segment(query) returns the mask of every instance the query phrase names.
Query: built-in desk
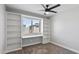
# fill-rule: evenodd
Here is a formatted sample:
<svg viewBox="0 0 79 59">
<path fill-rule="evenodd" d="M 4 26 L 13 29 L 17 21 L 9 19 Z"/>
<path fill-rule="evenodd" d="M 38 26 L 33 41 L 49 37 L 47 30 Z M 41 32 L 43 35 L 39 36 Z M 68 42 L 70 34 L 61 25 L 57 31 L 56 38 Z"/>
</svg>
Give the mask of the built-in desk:
<svg viewBox="0 0 79 59">
<path fill-rule="evenodd" d="M 42 34 L 40 35 L 32 35 L 22 36 L 22 38 L 28 38 L 37 37 L 44 36 Z"/>
<path fill-rule="evenodd" d="M 30 35 L 24 36 L 22 38 L 22 45 L 23 47 L 26 46 L 32 45 L 40 43 L 42 43 L 43 35 L 39 34 L 41 35 L 32 35 L 28 36 Z"/>
</svg>

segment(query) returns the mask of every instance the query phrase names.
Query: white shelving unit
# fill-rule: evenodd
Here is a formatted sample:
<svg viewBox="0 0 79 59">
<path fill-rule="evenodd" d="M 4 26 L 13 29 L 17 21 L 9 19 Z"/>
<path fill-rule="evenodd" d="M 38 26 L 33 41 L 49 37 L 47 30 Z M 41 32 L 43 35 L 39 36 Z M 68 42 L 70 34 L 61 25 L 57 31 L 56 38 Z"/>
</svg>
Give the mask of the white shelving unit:
<svg viewBox="0 0 79 59">
<path fill-rule="evenodd" d="M 13 13 L 11 13 L 7 12 L 6 15 L 7 13 L 6 17 L 7 15 L 6 19 L 7 17 L 6 22 L 6 52 L 15 51 L 13 50 L 21 49 L 22 48 L 21 35 L 21 25 L 20 27 L 21 21 L 21 16 L 17 14 Z"/>
<path fill-rule="evenodd" d="M 21 16 L 22 14 L 13 13 L 11 12 L 7 12 L 7 16 L 6 25 L 6 52 L 8 52 L 13 51 L 18 49 L 22 49 L 22 47 L 31 45 L 39 43 L 43 43 L 44 44 L 49 42 L 50 38 L 50 20 L 46 19 L 47 18 L 43 19 L 41 26 L 42 25 L 41 27 L 43 29 L 41 30 L 42 34 L 37 35 L 25 36 L 21 37 L 21 28 L 22 30 L 21 25 Z"/>
<path fill-rule="evenodd" d="M 42 40 L 41 40 L 43 36 L 43 34 L 39 34 L 39 35 L 23 36 L 23 37 L 21 37 L 21 15 L 20 14 L 12 13 L 12 12 L 7 12 L 7 22 L 6 22 L 6 52 L 5 53 L 7 52 L 14 51 L 14 50 L 22 49 L 22 47 L 24 47 L 24 46 L 29 46 L 29 45 L 38 44 L 38 43 L 42 43 Z M 33 38 L 31 39 L 31 38 Z M 35 40 L 35 39 L 37 39 Z M 33 42 L 33 41 L 35 41 Z M 33 40 L 32 40 L 33 39 Z"/>
</svg>

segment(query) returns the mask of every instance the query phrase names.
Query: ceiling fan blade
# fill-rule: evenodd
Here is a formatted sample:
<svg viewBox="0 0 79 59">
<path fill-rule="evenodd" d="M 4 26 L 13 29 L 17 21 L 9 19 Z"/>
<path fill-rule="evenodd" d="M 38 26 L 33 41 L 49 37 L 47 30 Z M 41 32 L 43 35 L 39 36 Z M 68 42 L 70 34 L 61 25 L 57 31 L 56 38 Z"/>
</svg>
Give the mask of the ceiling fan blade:
<svg viewBox="0 0 79 59">
<path fill-rule="evenodd" d="M 45 9 L 47 8 L 43 5 L 45 4 L 41 4 L 44 9 Z"/>
<path fill-rule="evenodd" d="M 50 12 L 57 13 L 56 11 L 48 11 Z"/>
<path fill-rule="evenodd" d="M 53 9 L 60 6 L 60 4 L 58 4 L 54 6 L 49 8 L 49 10 Z"/>
</svg>

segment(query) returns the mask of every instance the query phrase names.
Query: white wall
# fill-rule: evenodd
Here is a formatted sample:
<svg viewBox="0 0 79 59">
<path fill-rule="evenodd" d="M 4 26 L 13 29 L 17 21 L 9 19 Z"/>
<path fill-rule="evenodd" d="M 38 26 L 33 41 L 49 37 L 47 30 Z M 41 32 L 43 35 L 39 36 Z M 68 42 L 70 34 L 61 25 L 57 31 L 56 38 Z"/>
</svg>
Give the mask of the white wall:
<svg viewBox="0 0 79 59">
<path fill-rule="evenodd" d="M 52 42 L 54 42 L 58 44 L 69 48 L 74 49 L 74 51 L 78 51 L 79 53 L 79 7 L 77 8 L 73 8 L 61 13 L 62 14 L 55 15 L 55 16 L 51 18 L 52 24 L 51 28 L 52 26 Z M 54 32 L 53 30 L 54 28 Z M 54 34 L 54 38 L 53 36 Z"/>
<path fill-rule="evenodd" d="M 4 52 L 3 51 L 4 45 L 4 17 L 5 9 L 4 5 L 1 5 L 0 3 L 0 53 Z"/>
</svg>

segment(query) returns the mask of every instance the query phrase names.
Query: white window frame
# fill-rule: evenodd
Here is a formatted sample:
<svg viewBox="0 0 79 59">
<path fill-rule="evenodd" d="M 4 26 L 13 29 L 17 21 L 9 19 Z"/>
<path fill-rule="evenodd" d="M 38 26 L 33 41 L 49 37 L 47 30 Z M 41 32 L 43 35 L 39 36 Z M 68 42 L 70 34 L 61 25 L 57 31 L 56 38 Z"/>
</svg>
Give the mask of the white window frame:
<svg viewBox="0 0 79 59">
<path fill-rule="evenodd" d="M 34 37 L 43 36 L 43 18 L 39 18 L 34 16 L 30 16 L 21 14 L 21 37 L 23 38 L 27 38 Z M 33 35 L 30 34 L 25 36 L 22 36 L 22 17 L 27 17 L 35 19 L 33 18 L 38 19 L 40 19 L 41 23 L 40 26 L 40 34 L 36 35 L 31 34 Z"/>
</svg>

